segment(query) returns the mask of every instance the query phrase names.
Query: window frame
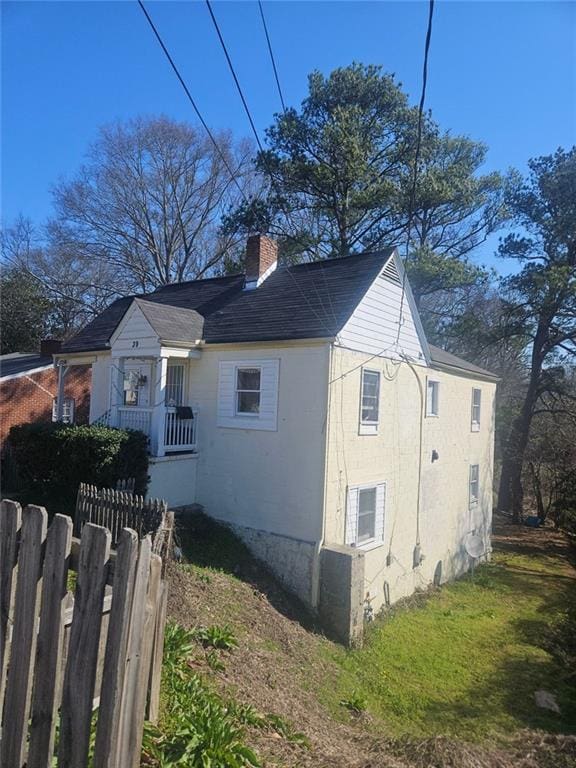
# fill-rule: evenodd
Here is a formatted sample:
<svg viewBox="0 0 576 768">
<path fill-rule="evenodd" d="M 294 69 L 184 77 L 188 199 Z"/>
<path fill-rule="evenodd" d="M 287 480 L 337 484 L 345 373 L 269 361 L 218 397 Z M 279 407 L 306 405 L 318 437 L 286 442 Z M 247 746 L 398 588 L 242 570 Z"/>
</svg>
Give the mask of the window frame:
<svg viewBox="0 0 576 768">
<path fill-rule="evenodd" d="M 472 387 L 471 412 L 471 431 L 476 432 L 480 431 L 481 419 L 482 391 L 482 389 L 478 387 Z M 477 392 L 479 396 L 478 403 L 475 403 L 475 395 Z M 475 418 L 475 412 L 477 409 L 477 418 Z"/>
<path fill-rule="evenodd" d="M 353 541 L 349 540 L 345 530 L 345 544 L 356 549 L 367 550 L 371 550 L 383 546 L 384 540 L 386 521 L 387 481 L 381 480 L 359 485 L 351 485 L 346 488 L 346 517 L 345 526 L 348 526 L 348 517 L 351 511 L 350 507 L 352 494 L 356 493 L 356 501 L 354 533 Z M 365 491 L 374 491 L 373 527 L 372 534 L 369 538 L 359 541 L 360 507 L 360 494 Z M 382 495 L 381 520 L 379 518 L 379 490 Z M 381 524 L 381 537 L 379 534 L 379 528 Z"/>
<path fill-rule="evenodd" d="M 380 418 L 381 371 L 374 369 L 361 367 L 360 384 L 359 419 L 359 435 L 373 435 L 378 433 Z M 373 375 L 377 376 L 376 414 L 377 418 L 375 421 L 363 419 L 363 413 L 364 407 L 363 402 L 365 394 L 364 395 L 365 374 Z M 368 397 L 374 397 L 369 394 Z"/>
<path fill-rule="evenodd" d="M 262 389 L 262 366 L 254 364 L 250 366 L 249 362 L 246 364 L 236 364 L 234 370 L 234 416 L 240 418 L 258 419 L 261 415 Z M 252 371 L 257 370 L 259 378 L 259 385 L 258 389 L 238 389 L 238 375 L 241 370 Z M 238 407 L 238 395 L 245 392 L 253 393 L 258 392 L 258 411 L 252 412 L 240 411 Z"/>
<path fill-rule="evenodd" d="M 469 469 L 469 486 L 468 490 L 469 504 L 470 509 L 478 505 L 480 497 L 480 483 L 479 464 L 470 464 Z M 474 484 L 476 491 L 474 495 L 472 490 Z M 473 474 L 477 475 L 473 480 Z"/>
<path fill-rule="evenodd" d="M 427 377 L 426 380 L 426 418 L 439 418 L 439 404 L 440 384 L 440 380 Z M 432 385 L 432 398 L 430 398 L 430 388 Z"/>
<path fill-rule="evenodd" d="M 186 405 L 187 395 L 187 376 L 188 366 L 182 362 L 173 362 L 169 361 L 167 365 L 164 401 L 165 406 L 171 408 Z M 168 384 L 168 371 L 182 368 L 181 387 L 181 402 L 171 405 L 168 400 L 168 388 L 170 387 L 175 388 L 179 384 Z"/>
<path fill-rule="evenodd" d="M 377 497 L 377 486 L 358 487 L 357 517 L 356 524 L 356 535 L 355 537 L 356 547 L 360 547 L 367 546 L 375 542 L 376 538 Z M 371 534 L 366 538 L 360 539 L 360 521 L 361 517 L 372 516 L 372 523 Z M 361 513 L 360 506 L 360 500 L 363 493 L 373 493 L 373 509 L 366 512 Z"/>
</svg>

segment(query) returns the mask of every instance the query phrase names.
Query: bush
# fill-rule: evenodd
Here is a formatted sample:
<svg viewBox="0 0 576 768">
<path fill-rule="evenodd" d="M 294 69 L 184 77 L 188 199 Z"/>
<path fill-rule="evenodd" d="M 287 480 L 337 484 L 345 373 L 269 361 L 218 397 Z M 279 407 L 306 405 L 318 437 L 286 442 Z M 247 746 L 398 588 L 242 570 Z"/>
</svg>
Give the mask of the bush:
<svg viewBox="0 0 576 768">
<path fill-rule="evenodd" d="M 13 427 L 9 434 L 9 443 L 21 478 L 27 490 L 27 497 L 55 512 L 73 512 L 79 484 L 84 482 L 103 487 L 114 487 L 119 478 L 136 477 L 135 489 L 137 493 L 145 494 L 148 480 L 148 461 L 147 438 L 143 433 L 100 426 L 76 426 L 60 424 L 33 423 Z"/>
</svg>

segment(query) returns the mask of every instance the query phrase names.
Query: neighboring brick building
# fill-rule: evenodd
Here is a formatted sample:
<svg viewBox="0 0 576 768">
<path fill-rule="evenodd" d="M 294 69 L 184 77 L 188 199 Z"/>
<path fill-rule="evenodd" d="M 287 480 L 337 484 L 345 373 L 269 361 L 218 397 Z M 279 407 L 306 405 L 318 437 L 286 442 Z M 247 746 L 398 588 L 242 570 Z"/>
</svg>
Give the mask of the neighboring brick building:
<svg viewBox="0 0 576 768">
<path fill-rule="evenodd" d="M 12 426 L 25 423 L 40 421 L 53 421 L 58 384 L 58 374 L 53 364 L 52 354 L 58 351 L 59 345 L 54 342 L 43 342 L 40 354 L 14 353 L 0 356 L 0 451 Z M 65 380 L 65 418 L 73 423 L 88 423 L 91 380 L 91 367 L 87 365 L 70 368 Z"/>
</svg>

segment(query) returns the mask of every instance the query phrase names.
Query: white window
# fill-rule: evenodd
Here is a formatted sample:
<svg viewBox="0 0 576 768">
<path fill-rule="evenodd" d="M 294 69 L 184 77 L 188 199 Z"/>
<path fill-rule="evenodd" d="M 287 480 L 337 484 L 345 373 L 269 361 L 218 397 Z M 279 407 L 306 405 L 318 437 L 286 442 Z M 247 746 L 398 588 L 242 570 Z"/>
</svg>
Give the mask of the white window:
<svg viewBox="0 0 576 768">
<path fill-rule="evenodd" d="M 469 476 L 469 506 L 471 507 L 477 504 L 479 499 L 479 465 L 475 464 L 476 465 L 470 465 Z"/>
<path fill-rule="evenodd" d="M 219 367 L 217 425 L 221 427 L 275 431 L 277 427 L 278 393 L 279 385 L 279 359 L 265 359 L 249 360 L 221 361 Z"/>
<path fill-rule="evenodd" d="M 361 378 L 360 421 L 360 434 L 376 434 L 378 428 L 379 416 L 380 372 L 367 369 L 362 369 Z"/>
<path fill-rule="evenodd" d="M 237 415 L 257 416 L 260 412 L 262 371 L 260 367 L 236 367 L 236 389 L 235 406 Z"/>
<path fill-rule="evenodd" d="M 481 397 L 482 393 L 481 389 L 477 388 L 473 388 L 472 391 L 471 420 L 471 431 L 479 431 L 480 427 L 481 413 Z"/>
<path fill-rule="evenodd" d="M 62 422 L 68 424 L 74 424 L 75 408 L 75 402 L 73 398 L 64 398 L 62 417 Z M 58 403 L 57 398 L 53 398 L 52 421 L 55 422 L 58 420 Z"/>
<path fill-rule="evenodd" d="M 426 416 L 439 416 L 439 381 L 428 379 L 427 380 Z"/>
<path fill-rule="evenodd" d="M 184 392 L 185 370 L 184 364 L 168 364 L 167 370 L 165 392 L 165 404 L 168 406 L 180 406 L 184 404 Z"/>
<path fill-rule="evenodd" d="M 359 486 L 349 488 L 347 500 L 346 525 L 345 541 L 347 545 L 360 547 L 381 544 L 384 535 L 385 497 L 385 482 L 373 485 Z"/>
</svg>

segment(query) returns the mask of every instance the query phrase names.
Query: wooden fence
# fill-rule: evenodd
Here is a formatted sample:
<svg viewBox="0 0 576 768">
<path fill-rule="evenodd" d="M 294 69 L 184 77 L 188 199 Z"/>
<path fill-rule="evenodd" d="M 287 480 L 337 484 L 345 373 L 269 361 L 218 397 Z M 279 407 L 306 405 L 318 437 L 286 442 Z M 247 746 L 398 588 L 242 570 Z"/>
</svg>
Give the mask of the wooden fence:
<svg viewBox="0 0 576 768">
<path fill-rule="evenodd" d="M 75 535 L 79 536 L 83 525 L 88 522 L 106 527 L 110 530 L 112 537 L 112 547 L 116 546 L 120 532 L 124 527 L 128 527 L 136 531 L 140 538 L 159 529 L 167 512 L 167 505 L 165 501 L 157 499 L 144 500 L 144 497 L 122 489 L 114 490 L 81 483 L 77 495 L 74 530 Z"/>
<path fill-rule="evenodd" d="M 139 765 L 144 719 L 157 719 L 167 589 L 161 575 L 162 560 L 154 551 L 150 535 L 140 540 L 135 531 L 124 529 L 119 533 L 117 551 L 111 552 L 111 533 L 103 527 L 88 523 L 83 526 L 81 540 L 72 538 L 72 518 L 56 514 L 48 528 L 46 510 L 32 505 L 22 511 L 18 503 L 6 500 L 0 503 L 0 712 L 2 719 L 0 742 L 0 768 L 86 768 L 92 743 L 91 765 L 95 768 L 135 768 Z M 68 591 L 69 570 L 77 572 L 74 596 Z"/>
</svg>

